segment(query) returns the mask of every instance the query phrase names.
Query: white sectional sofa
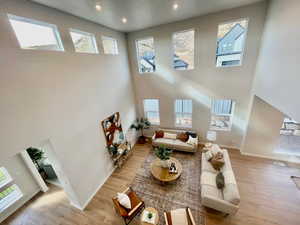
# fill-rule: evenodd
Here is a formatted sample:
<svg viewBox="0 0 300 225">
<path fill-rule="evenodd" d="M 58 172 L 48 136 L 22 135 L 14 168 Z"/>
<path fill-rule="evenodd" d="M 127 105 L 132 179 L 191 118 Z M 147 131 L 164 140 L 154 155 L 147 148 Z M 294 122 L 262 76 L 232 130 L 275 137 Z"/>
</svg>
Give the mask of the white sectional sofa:
<svg viewBox="0 0 300 225">
<path fill-rule="evenodd" d="M 189 152 L 196 152 L 198 148 L 198 138 L 196 143 L 192 145 L 188 144 L 177 139 L 159 138 L 155 138 L 155 133 L 152 138 L 152 146 L 157 147 L 163 145 L 167 148 L 174 150 Z M 167 133 L 178 134 L 183 132 L 187 132 L 185 130 L 181 130 L 163 129 L 158 129 Z"/>
<path fill-rule="evenodd" d="M 206 158 L 204 152 L 202 155 L 202 163 L 201 168 L 202 166 L 201 181 L 201 193 L 202 205 L 211 208 L 218 210 L 227 214 L 235 214 L 239 208 L 240 197 L 237 185 L 234 174 L 232 169 L 228 151 L 224 149 L 220 149 L 218 145 L 214 144 L 211 151 L 215 151 L 220 150 L 223 154 L 225 163 L 221 170 L 224 176 L 225 180 L 225 187 L 222 189 L 218 189 L 216 185 L 216 177 L 219 172 L 214 169 L 211 164 Z"/>
</svg>

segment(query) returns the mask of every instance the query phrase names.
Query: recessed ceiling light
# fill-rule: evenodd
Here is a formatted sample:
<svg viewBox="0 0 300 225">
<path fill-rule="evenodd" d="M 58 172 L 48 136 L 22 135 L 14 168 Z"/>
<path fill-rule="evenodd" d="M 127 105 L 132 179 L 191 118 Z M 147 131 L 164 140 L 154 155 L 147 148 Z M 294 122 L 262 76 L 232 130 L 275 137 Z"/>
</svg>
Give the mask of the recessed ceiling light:
<svg viewBox="0 0 300 225">
<path fill-rule="evenodd" d="M 173 9 L 176 10 L 178 9 L 179 5 L 176 3 L 173 4 Z"/>
<path fill-rule="evenodd" d="M 127 18 L 123 17 L 122 20 L 123 23 L 127 23 Z"/>
<path fill-rule="evenodd" d="M 101 11 L 102 8 L 100 4 L 96 4 L 95 7 L 95 8 L 97 11 Z"/>
</svg>

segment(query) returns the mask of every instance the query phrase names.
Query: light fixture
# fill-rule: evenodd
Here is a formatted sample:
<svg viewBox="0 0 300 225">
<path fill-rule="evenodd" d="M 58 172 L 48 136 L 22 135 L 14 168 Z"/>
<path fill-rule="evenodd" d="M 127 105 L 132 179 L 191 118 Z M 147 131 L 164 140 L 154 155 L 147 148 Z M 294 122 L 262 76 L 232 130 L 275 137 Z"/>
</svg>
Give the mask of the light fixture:
<svg viewBox="0 0 300 225">
<path fill-rule="evenodd" d="M 127 18 L 123 17 L 122 20 L 123 23 L 127 23 Z"/>
<path fill-rule="evenodd" d="M 173 10 L 177 10 L 179 6 L 177 3 L 174 3 L 173 6 Z"/>
<path fill-rule="evenodd" d="M 95 6 L 95 8 L 97 11 L 101 11 L 102 7 L 98 2 Z"/>
</svg>

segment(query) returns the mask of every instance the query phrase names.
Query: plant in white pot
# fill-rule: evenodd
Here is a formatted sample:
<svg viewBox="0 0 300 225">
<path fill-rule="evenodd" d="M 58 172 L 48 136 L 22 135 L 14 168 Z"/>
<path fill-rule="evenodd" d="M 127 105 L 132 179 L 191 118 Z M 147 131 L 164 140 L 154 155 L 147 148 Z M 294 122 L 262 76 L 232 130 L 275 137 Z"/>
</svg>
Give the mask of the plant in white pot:
<svg viewBox="0 0 300 225">
<path fill-rule="evenodd" d="M 161 167 L 166 168 L 170 167 L 169 166 L 169 160 L 172 153 L 172 150 L 166 148 L 166 147 L 162 145 L 158 147 L 155 150 L 155 155 L 160 159 Z"/>
</svg>

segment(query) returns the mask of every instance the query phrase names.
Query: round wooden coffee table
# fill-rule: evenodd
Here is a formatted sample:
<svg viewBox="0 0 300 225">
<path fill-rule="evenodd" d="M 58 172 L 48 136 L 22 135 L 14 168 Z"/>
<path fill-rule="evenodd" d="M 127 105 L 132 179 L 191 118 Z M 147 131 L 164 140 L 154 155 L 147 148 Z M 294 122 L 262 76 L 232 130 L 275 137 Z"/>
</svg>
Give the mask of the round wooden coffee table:
<svg viewBox="0 0 300 225">
<path fill-rule="evenodd" d="M 152 162 L 151 167 L 151 172 L 154 177 L 158 180 L 162 182 L 170 182 L 174 181 L 179 178 L 182 172 L 182 166 L 181 164 L 176 158 L 170 157 L 169 161 L 171 165 L 171 163 L 175 163 L 175 165 L 177 169 L 177 173 L 175 174 L 173 174 L 169 173 L 169 168 L 164 168 L 160 166 L 160 159 L 157 159 Z"/>
<path fill-rule="evenodd" d="M 158 212 L 155 208 L 151 207 L 148 207 L 144 209 L 141 215 L 141 218 L 143 218 L 143 215 L 145 211 L 152 212 L 150 213 L 156 214 L 155 216 L 155 220 L 154 225 L 157 225 L 159 221 L 159 217 Z M 141 221 L 141 225 L 150 225 L 150 223 L 145 222 Z M 151 225 L 153 225 L 152 223 Z"/>
</svg>

